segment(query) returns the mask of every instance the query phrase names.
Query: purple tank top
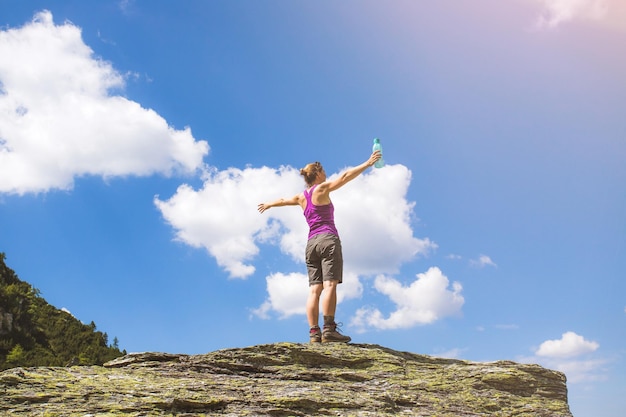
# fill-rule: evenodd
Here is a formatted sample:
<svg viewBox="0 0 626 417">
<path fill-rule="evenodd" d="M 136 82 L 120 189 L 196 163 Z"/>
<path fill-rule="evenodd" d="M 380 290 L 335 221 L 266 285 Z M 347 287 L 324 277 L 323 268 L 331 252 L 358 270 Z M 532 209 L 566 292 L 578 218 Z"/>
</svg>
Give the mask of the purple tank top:
<svg viewBox="0 0 626 417">
<path fill-rule="evenodd" d="M 334 221 L 334 207 L 332 202 L 326 205 L 314 205 L 312 201 L 312 195 L 316 186 L 315 184 L 310 190 L 310 192 L 304 191 L 304 195 L 307 202 L 306 208 L 304 210 L 304 215 L 310 228 L 308 238 L 309 239 L 316 235 L 323 233 L 328 233 L 339 236 Z"/>
</svg>

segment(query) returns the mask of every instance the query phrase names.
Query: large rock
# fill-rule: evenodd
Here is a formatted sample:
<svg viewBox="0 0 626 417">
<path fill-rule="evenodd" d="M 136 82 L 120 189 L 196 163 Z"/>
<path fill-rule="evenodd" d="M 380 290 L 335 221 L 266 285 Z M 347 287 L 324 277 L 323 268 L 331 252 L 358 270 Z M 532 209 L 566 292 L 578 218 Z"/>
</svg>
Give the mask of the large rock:
<svg viewBox="0 0 626 417">
<path fill-rule="evenodd" d="M 447 416 L 454 417 L 489 416 L 570 417 L 565 375 L 541 367 L 505 361 L 483 363 L 446 359 L 396 351 L 375 345 L 341 344 L 308 345 L 287 343 L 279 343 L 238 349 L 222 350 L 203 355 L 188 355 L 149 353 L 131 354 L 107 363 L 102 367 L 38 368 L 15 368 L 0 373 L 0 415 L 31 416 L 112 416 L 119 415 L 142 416 L 162 415 L 259 416 Z"/>
</svg>

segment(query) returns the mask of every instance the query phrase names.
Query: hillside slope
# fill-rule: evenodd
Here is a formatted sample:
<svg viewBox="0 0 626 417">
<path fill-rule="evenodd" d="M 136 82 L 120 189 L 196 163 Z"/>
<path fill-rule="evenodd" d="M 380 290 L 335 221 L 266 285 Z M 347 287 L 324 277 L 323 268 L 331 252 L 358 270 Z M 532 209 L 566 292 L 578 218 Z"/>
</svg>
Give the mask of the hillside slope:
<svg viewBox="0 0 626 417">
<path fill-rule="evenodd" d="M 5 264 L 5 254 L 0 252 L 0 370 L 18 366 L 61 366 L 69 364 L 91 365 L 104 363 L 123 354 L 117 346 L 117 340 L 109 347 L 107 334 L 96 330 L 95 322 L 85 325 L 68 313 L 52 306 L 40 295 L 39 291 L 26 282 L 20 280 L 14 271 Z"/>
</svg>

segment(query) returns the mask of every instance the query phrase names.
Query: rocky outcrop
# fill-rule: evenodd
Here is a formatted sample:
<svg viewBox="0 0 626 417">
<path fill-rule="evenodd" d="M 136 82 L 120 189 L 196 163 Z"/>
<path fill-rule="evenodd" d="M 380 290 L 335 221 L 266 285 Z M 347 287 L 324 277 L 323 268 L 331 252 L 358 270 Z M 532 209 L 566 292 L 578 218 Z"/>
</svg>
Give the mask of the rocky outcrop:
<svg viewBox="0 0 626 417">
<path fill-rule="evenodd" d="M 341 344 L 312 345 L 279 343 L 218 351 L 202 355 L 189 355 L 150 353 L 130 354 L 107 363 L 103 367 L 35 368 L 15 368 L 0 373 L 0 415 L 31 416 L 138 416 L 171 415 L 199 416 L 448 416 L 452 417 L 491 416 L 570 417 L 565 376 L 561 373 L 537 366 L 504 361 L 484 363 L 445 359 L 391 350 L 377 345 Z"/>
</svg>

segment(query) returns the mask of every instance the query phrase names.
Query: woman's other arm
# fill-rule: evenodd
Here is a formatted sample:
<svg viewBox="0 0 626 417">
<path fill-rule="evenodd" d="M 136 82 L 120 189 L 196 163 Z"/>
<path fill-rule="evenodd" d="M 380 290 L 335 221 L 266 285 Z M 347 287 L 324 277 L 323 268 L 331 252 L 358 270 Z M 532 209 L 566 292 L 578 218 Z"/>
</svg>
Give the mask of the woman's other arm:
<svg viewBox="0 0 626 417">
<path fill-rule="evenodd" d="M 330 192 L 335 190 L 341 187 L 358 176 L 362 173 L 368 168 L 374 165 L 375 162 L 381 158 L 381 151 L 376 151 L 371 154 L 369 159 L 361 164 L 355 167 L 350 168 L 345 171 L 337 178 L 331 181 L 327 181 L 319 186 L 326 189 L 322 191 Z"/>
<path fill-rule="evenodd" d="M 274 207 L 302 205 L 301 202 L 303 198 L 302 193 L 288 199 L 282 198 L 275 201 L 266 203 L 262 203 L 258 205 L 258 210 L 261 214 L 268 209 Z"/>
</svg>

